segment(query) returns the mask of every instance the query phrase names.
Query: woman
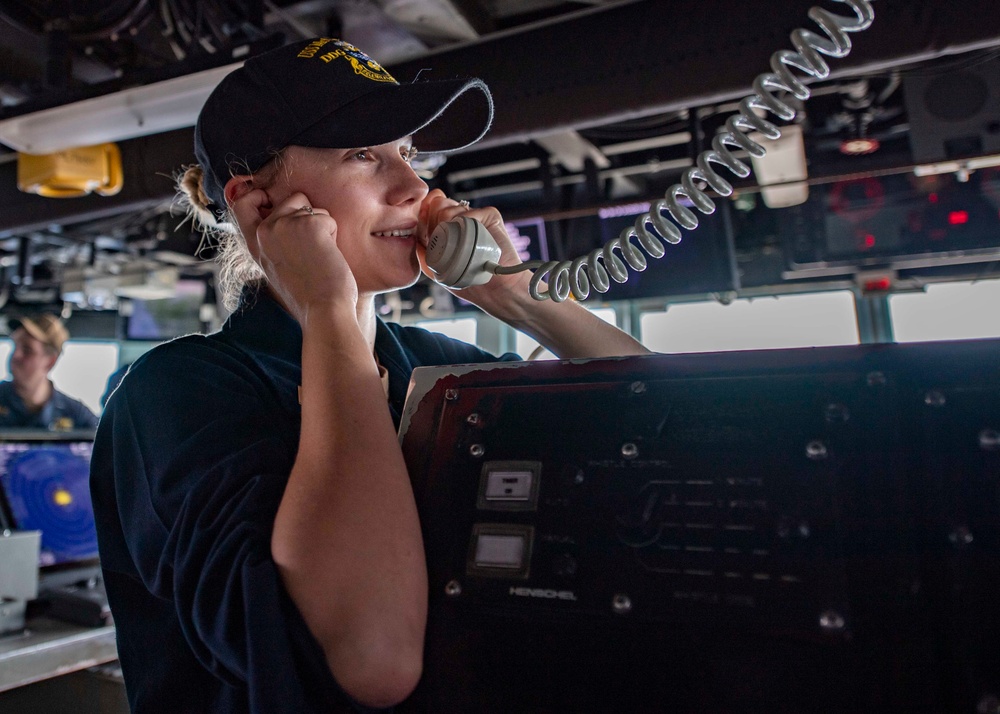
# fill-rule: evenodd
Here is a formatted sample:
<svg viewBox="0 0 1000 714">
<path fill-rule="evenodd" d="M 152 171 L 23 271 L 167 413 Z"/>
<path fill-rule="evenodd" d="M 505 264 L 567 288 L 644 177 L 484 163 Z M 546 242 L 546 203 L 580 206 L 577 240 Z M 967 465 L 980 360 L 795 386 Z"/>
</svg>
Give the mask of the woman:
<svg viewBox="0 0 1000 714">
<path fill-rule="evenodd" d="M 375 61 L 344 42 L 323 38 L 290 45 L 253 58 L 221 83 L 203 108 L 195 134 L 199 167 L 181 178 L 201 216 L 214 220 L 213 207 L 226 209 L 219 225 L 225 286 L 240 303 L 220 333 L 193 335 L 160 346 L 136 361 L 105 410 L 93 454 L 92 485 L 107 591 L 118 631 L 120 659 L 133 712 L 307 712 L 396 705 L 410 694 L 420 678 L 428 592 L 418 513 L 395 432 L 410 372 L 415 366 L 497 360 L 475 347 L 418 329 L 385 324 L 376 315 L 375 296 L 416 282 L 423 242 L 438 223 L 466 214 L 482 221 L 501 246 L 504 265 L 519 262 L 496 209 L 474 209 L 429 189 L 410 167 L 413 134 L 438 151 L 463 147 L 484 135 L 493 114 L 488 89 L 476 79 L 398 84 Z M 530 335 L 561 357 L 592 357 L 646 352 L 638 343 L 574 303 L 536 303 L 527 294 L 528 274 L 520 273 L 461 291 L 462 297 Z"/>
</svg>

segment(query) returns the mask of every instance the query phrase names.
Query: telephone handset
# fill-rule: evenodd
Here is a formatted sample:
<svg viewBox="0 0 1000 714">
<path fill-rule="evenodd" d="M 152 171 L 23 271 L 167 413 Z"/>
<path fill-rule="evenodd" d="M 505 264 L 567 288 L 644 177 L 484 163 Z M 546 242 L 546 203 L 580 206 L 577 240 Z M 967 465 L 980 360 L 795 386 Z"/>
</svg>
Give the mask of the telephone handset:
<svg viewBox="0 0 1000 714">
<path fill-rule="evenodd" d="M 767 150 L 746 132 L 759 132 L 771 141 L 780 138 L 781 130 L 761 115 L 768 111 L 786 122 L 795 119 L 797 112 L 784 98 L 784 92 L 804 101 L 811 96 L 809 88 L 791 72 L 792 67 L 815 79 L 826 79 L 831 71 L 821 55 L 843 58 L 851 51 L 849 34 L 867 29 L 875 18 L 870 0 L 834 0 L 850 6 L 857 18 L 846 18 L 814 6 L 807 13 L 827 37 L 799 27 L 789 36 L 796 51 L 778 50 L 770 58 L 771 72 L 759 74 L 753 82 L 754 93 L 740 101 L 740 111 L 726 121 L 725 130 L 714 137 L 710 150 L 702 151 L 691 168 L 644 214 L 605 245 L 571 261 L 531 261 L 514 266 L 498 267 L 499 251 L 485 227 L 468 217 L 439 225 L 432 236 L 427 250 L 428 264 L 443 283 L 457 288 L 487 282 L 494 273 L 507 274 L 535 268 L 528 291 L 535 300 L 564 301 L 572 293 L 576 300 L 586 300 L 592 287 L 602 294 L 608 291 L 611 279 L 620 284 L 628 280 L 627 268 L 642 272 L 648 264 L 641 250 L 658 259 L 667 253 L 662 240 L 674 245 L 683 239 L 679 227 L 692 231 L 699 225 L 697 216 L 679 197 L 707 216 L 716 209 L 705 189 L 710 188 L 722 197 L 733 194 L 733 187 L 711 165 L 723 166 L 742 179 L 748 177 L 751 169 L 731 149 L 740 149 L 759 159 Z M 472 235 L 452 250 L 449 236 Z M 487 237 L 492 248 L 481 246 L 478 239 Z M 548 287 L 543 290 L 540 283 L 547 275 Z M 667 213 L 677 225 L 667 220 Z"/>
<path fill-rule="evenodd" d="M 450 287 L 459 289 L 488 282 L 495 272 L 499 264 L 501 250 L 485 226 L 469 216 L 460 216 L 456 219 L 439 224 L 431 234 L 426 248 L 425 259 L 436 281 Z"/>
</svg>

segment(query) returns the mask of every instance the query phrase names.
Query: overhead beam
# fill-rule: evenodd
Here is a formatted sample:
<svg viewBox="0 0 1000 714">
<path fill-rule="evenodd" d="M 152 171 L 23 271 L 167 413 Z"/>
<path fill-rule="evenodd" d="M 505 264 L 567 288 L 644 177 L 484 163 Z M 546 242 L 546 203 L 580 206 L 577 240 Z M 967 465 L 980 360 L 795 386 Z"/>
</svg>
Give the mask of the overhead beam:
<svg viewBox="0 0 1000 714">
<path fill-rule="evenodd" d="M 529 139 L 568 128 L 578 129 L 744 97 L 756 75 L 769 69 L 769 56 L 778 49 L 792 49 L 789 33 L 797 27 L 819 30 L 808 17 L 809 8 L 817 4 L 841 15 L 854 15 L 845 4 L 812 0 L 767 0 L 765 14 L 760 3 L 717 0 L 685 4 L 682 12 L 661 0 L 637 0 L 585 11 L 571 17 L 485 37 L 474 43 L 451 47 L 389 68 L 401 82 L 420 77 L 480 76 L 490 85 L 496 104 L 495 123 L 480 148 Z M 1000 46 L 1000 13 L 996 12 L 996 0 L 877 0 L 873 26 L 852 36 L 853 50 L 847 58 L 829 60 L 833 77 L 872 72 L 947 55 Z"/>
<path fill-rule="evenodd" d="M 768 0 L 763 18 L 761 4 L 713 0 L 689 4 L 680 13 L 661 0 L 632 0 L 521 29 L 502 32 L 388 67 L 400 81 L 466 76 L 481 76 L 491 87 L 496 103 L 495 123 L 480 148 L 528 140 L 568 129 L 579 129 L 741 98 L 757 74 L 768 69 L 771 53 L 791 47 L 788 34 L 797 27 L 814 27 L 806 14 L 819 0 Z M 874 72 L 948 55 L 1000 46 L 1000 13 L 996 13 L 996 0 L 876 0 L 873 27 L 852 36 L 854 48 L 848 58 L 829 60 L 835 78 Z M 16 190 L 14 165 L 0 165 L 0 238 L 55 223 L 67 223 L 99 217 L 170 199 L 174 186 L 167 178 L 182 164 L 192 162 L 190 129 L 156 136 L 121 143 L 127 186 L 118 196 L 55 200 L 22 194 Z M 842 14 L 847 6 L 824 1 L 823 6 Z"/>
</svg>

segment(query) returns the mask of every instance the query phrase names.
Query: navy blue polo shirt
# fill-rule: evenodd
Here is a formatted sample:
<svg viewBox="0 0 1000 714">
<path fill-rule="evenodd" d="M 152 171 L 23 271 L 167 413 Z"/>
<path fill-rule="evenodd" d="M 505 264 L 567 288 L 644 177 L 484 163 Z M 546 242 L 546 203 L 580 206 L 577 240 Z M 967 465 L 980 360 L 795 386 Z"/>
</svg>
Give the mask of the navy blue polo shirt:
<svg viewBox="0 0 1000 714">
<path fill-rule="evenodd" d="M 25 404 L 14 388 L 13 381 L 0 382 L 0 428 L 23 428 L 56 430 L 93 429 L 97 427 L 98 417 L 82 402 L 54 389 L 51 397 L 41 410 L 33 413 L 29 412 Z"/>
<path fill-rule="evenodd" d="M 118 635 L 118 651 L 132 714 L 326 713 L 343 710 L 364 710 L 344 694 L 327 669 L 323 652 L 285 590 L 269 551 L 274 518 L 296 455 L 300 429 L 301 331 L 296 321 L 262 290 L 212 335 L 190 335 L 156 347 L 134 363 L 127 378 L 108 401 L 97 435 L 92 459 L 91 486 L 105 583 Z M 412 369 L 416 366 L 490 362 L 499 360 L 476 347 L 420 329 L 377 321 L 376 352 L 389 377 L 389 406 L 397 427 Z"/>
</svg>

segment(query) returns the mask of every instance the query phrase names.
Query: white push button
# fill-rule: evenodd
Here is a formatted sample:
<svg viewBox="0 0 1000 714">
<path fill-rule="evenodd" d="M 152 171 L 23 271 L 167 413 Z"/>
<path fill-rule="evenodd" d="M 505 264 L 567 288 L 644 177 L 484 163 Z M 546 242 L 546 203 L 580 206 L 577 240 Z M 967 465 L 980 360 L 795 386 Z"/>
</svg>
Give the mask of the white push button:
<svg viewBox="0 0 1000 714">
<path fill-rule="evenodd" d="M 477 567 L 500 568 L 521 569 L 524 563 L 525 545 L 525 537 L 520 534 L 507 535 L 495 534 L 479 534 L 475 547 L 474 562 Z"/>
<path fill-rule="evenodd" d="M 529 471 L 508 471 L 504 470 L 488 472 L 485 493 L 486 501 L 504 500 L 515 501 L 526 501 L 530 499 L 532 494 L 532 481 L 533 473 Z"/>
</svg>

